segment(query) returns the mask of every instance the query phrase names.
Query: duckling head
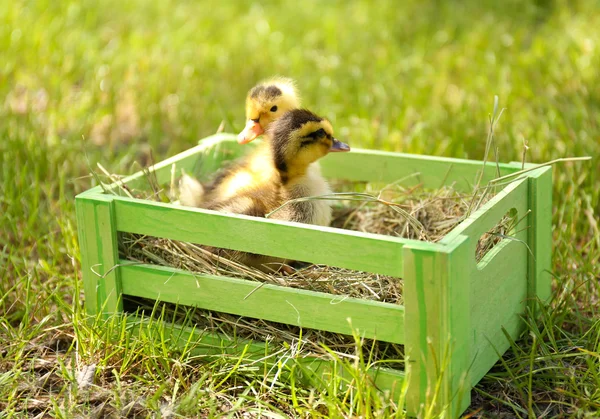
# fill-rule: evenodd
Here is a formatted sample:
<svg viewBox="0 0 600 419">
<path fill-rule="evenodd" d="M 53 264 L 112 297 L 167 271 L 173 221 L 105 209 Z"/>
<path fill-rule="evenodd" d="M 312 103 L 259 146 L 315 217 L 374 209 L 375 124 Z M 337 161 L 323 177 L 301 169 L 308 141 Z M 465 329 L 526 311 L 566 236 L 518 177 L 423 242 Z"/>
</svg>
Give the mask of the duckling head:
<svg viewBox="0 0 600 419">
<path fill-rule="evenodd" d="M 268 132 L 273 153 L 275 166 L 279 172 L 284 183 L 292 177 L 305 174 L 309 165 L 331 152 L 345 152 L 351 150 L 348 145 L 334 138 L 332 125 L 329 121 L 305 109 L 294 109 L 286 113 L 272 124 Z"/>
<path fill-rule="evenodd" d="M 286 112 L 299 107 L 299 99 L 295 85 L 292 79 L 285 78 L 272 78 L 257 85 L 250 90 L 246 99 L 246 118 L 247 122 L 243 131 L 239 134 L 237 139 L 239 144 L 246 144 L 265 132 L 271 123 L 280 117 Z"/>
</svg>

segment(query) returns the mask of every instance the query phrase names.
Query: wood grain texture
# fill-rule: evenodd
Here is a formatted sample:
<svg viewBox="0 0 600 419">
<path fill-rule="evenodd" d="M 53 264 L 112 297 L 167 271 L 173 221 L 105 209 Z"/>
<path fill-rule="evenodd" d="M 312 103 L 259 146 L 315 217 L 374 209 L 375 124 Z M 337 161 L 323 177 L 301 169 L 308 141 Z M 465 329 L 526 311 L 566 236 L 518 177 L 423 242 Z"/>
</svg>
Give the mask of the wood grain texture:
<svg viewBox="0 0 600 419">
<path fill-rule="evenodd" d="M 480 271 L 476 268 L 470 267 L 471 273 L 470 290 L 471 300 L 471 328 L 470 343 L 475 361 L 472 368 L 471 381 L 474 386 L 480 380 L 499 359 L 498 354 L 503 354 L 509 347 L 509 343 L 504 333 L 503 328 L 515 340 L 525 328 L 520 316 L 525 312 L 527 297 L 527 250 L 523 244 L 516 241 L 505 241 L 498 245 L 502 248 L 486 264 L 484 270 Z"/>
<path fill-rule="evenodd" d="M 548 302 L 551 296 L 551 289 L 552 277 L 551 273 L 552 263 L 552 167 L 545 167 L 532 172 L 528 178 L 529 182 L 529 204 L 531 211 L 529 218 L 529 243 L 533 253 L 528 255 L 529 267 L 529 296 L 533 306 L 533 299 L 536 297 L 543 302 Z"/>
<path fill-rule="evenodd" d="M 409 382 L 407 398 L 407 412 L 412 415 L 424 415 L 423 407 L 426 403 L 432 409 L 430 413 L 452 412 L 453 417 L 461 414 L 470 403 L 470 387 L 469 371 L 472 360 L 469 335 L 471 330 L 469 280 L 467 266 L 469 262 L 469 237 L 460 236 L 442 252 L 435 252 L 419 247 L 405 246 L 405 279 L 404 287 L 406 303 L 405 326 L 406 332 L 407 374 Z"/>
<path fill-rule="evenodd" d="M 245 316 L 343 334 L 351 334 L 354 329 L 362 336 L 400 344 L 404 342 L 404 306 L 337 296 L 329 294 L 254 282 L 226 277 L 196 274 L 170 268 L 147 265 L 127 265 L 127 261 L 123 261 L 120 270 L 122 289 L 124 294 L 186 305 L 238 315 Z"/>
<path fill-rule="evenodd" d="M 493 198 L 445 237 L 440 243 L 449 244 L 462 234 L 470 237 L 464 269 L 465 275 L 469 277 L 471 332 L 469 337 L 472 354 L 474 360 L 471 371 L 471 382 L 474 386 L 498 360 L 498 353 L 503 354 L 510 345 L 504 334 L 503 329 L 515 340 L 524 328 L 520 316 L 525 310 L 527 295 L 527 264 L 529 251 L 528 224 L 529 217 L 525 216 L 529 210 L 529 183 L 526 177 L 512 182 Z M 514 235 L 514 239 L 504 239 L 497 245 L 477 264 L 475 260 L 476 245 L 481 235 L 493 228 L 510 209 L 516 209 L 518 218 L 525 217 L 516 229 L 520 231 Z"/>
<path fill-rule="evenodd" d="M 426 188 L 437 189 L 445 185 L 452 185 L 457 190 L 463 192 L 470 192 L 475 183 L 477 174 L 482 168 L 482 162 L 459 159 L 425 156 L 386 152 L 373 150 L 354 149 L 349 153 L 334 153 L 323 159 L 321 164 L 324 175 L 328 178 L 335 178 L 359 181 L 395 182 L 399 180 L 420 173 L 415 177 L 408 180 L 402 184 L 412 185 L 420 183 Z M 495 177 L 496 168 L 489 164 L 485 168 L 483 180 L 485 183 Z M 516 170 L 509 165 L 501 164 L 500 169 L 501 175 L 512 173 Z"/>
<path fill-rule="evenodd" d="M 311 225 L 273 220 L 234 214 L 223 214 L 213 211 L 171 205 L 119 197 L 115 197 L 117 220 L 117 230 L 141 234 L 267 255 L 376 273 L 398 277 L 403 274 L 402 246 L 412 240 Z M 428 244 L 433 248 L 441 247 L 435 244 Z"/>
<path fill-rule="evenodd" d="M 190 327 L 182 326 L 154 320 L 150 322 L 146 319 L 130 316 L 127 320 L 129 326 L 133 333 L 137 333 L 141 329 L 153 328 L 162 335 L 176 348 L 189 347 L 193 355 L 200 355 L 204 356 L 228 354 L 235 356 L 245 353 L 246 364 L 251 364 L 263 370 L 265 374 L 281 373 L 277 376 L 282 380 L 289 380 L 292 373 L 301 384 L 315 388 L 319 390 L 325 390 L 331 373 L 343 378 L 346 383 L 350 382 L 353 377 L 337 362 L 320 359 L 313 357 L 294 357 L 290 351 L 284 352 L 290 357 L 285 357 L 282 363 L 282 356 L 269 356 L 281 348 L 271 348 L 268 343 L 261 343 L 239 339 L 232 339 L 219 334 L 209 333 Z M 405 377 L 404 371 L 400 370 L 370 366 L 368 373 L 376 387 L 384 391 L 389 391 L 392 399 L 397 400 L 400 395 Z"/>
<path fill-rule="evenodd" d="M 102 195 L 93 198 L 81 197 L 76 197 L 76 209 L 78 225 L 79 240 L 81 252 L 82 275 L 86 300 L 86 308 L 89 314 L 95 314 L 99 312 L 110 313 L 121 311 L 122 307 L 119 270 L 114 268 L 118 262 L 118 250 L 113 199 L 109 196 Z"/>
</svg>

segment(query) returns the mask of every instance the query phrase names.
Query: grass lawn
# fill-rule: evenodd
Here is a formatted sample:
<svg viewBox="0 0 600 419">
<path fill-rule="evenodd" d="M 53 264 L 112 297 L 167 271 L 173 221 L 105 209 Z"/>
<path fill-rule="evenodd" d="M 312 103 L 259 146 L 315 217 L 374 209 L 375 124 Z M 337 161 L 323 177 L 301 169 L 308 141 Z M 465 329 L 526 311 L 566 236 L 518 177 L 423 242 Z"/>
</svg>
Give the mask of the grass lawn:
<svg viewBox="0 0 600 419">
<path fill-rule="evenodd" d="M 528 161 L 542 162 L 561 157 L 590 155 L 592 162 L 562 164 L 554 168 L 553 260 L 554 298 L 539 321 L 528 319 L 528 329 L 473 391 L 471 414 L 480 417 L 600 417 L 600 234 L 598 223 L 600 212 L 600 5 L 594 0 L 421 2 L 317 1 L 292 2 L 92 1 L 11 0 L 0 3 L 0 412 L 0 417 L 143 417 L 218 416 L 228 411 L 235 417 L 357 417 L 404 416 L 400 405 L 366 389 L 349 397 L 337 393 L 332 382 L 329 391 L 317 392 L 292 385 L 264 383 L 261 372 L 238 363 L 236 358 L 199 359 L 188 352 L 175 352 L 145 334 L 114 340 L 126 333 L 120 317 L 88 322 L 83 310 L 73 196 L 91 186 L 90 170 L 98 161 L 114 173 L 127 174 L 188 148 L 223 124 L 226 132 L 237 132 L 244 126 L 244 94 L 257 80 L 277 73 L 298 79 L 305 105 L 332 120 L 338 137 L 354 146 L 475 159 L 482 159 L 494 94 L 506 109 L 496 129 L 500 161 L 520 160 L 524 141 L 529 142 Z M 93 386 L 81 376 L 89 365 L 95 365 Z"/>
</svg>

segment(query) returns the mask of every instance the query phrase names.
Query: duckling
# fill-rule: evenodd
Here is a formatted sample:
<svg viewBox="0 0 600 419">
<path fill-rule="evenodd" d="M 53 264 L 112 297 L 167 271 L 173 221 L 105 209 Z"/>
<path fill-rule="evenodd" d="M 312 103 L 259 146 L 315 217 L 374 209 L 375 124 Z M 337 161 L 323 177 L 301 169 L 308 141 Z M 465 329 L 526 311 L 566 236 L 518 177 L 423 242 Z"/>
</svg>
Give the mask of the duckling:
<svg viewBox="0 0 600 419">
<path fill-rule="evenodd" d="M 246 100 L 246 116 L 247 122 L 245 128 L 237 135 L 238 144 L 246 144 L 263 134 L 269 128 L 270 124 L 286 112 L 299 107 L 300 101 L 295 83 L 291 78 L 275 77 L 259 83 L 248 92 Z M 183 173 L 179 183 L 179 204 L 186 206 L 203 207 L 204 191 L 202 185 L 195 178 Z M 252 178 L 249 173 L 240 170 L 236 172 L 236 177 L 228 179 L 224 178 L 218 179 L 221 186 L 220 190 L 216 193 L 222 197 L 234 196 L 239 188 L 245 187 Z M 263 160 L 269 157 L 256 155 L 256 163 L 249 166 L 261 168 L 264 164 Z M 319 168 L 315 166 L 314 170 L 318 172 Z"/>
<path fill-rule="evenodd" d="M 246 100 L 246 118 L 247 122 L 245 127 L 238 135 L 237 139 L 239 144 L 245 144 L 253 140 L 264 133 L 272 122 L 289 110 L 299 108 L 300 101 L 295 83 L 292 79 L 280 77 L 276 77 L 264 81 L 253 87 L 248 93 Z"/>
<path fill-rule="evenodd" d="M 264 142 L 256 154 L 264 158 L 264 167 L 253 167 L 256 161 L 252 156 L 237 162 L 225 173 L 221 173 L 203 190 L 211 198 L 206 200 L 205 208 L 222 212 L 264 217 L 290 200 L 305 197 L 321 195 L 330 191 L 327 183 L 321 175 L 311 170 L 311 166 L 319 159 L 331 152 L 344 152 L 350 150 L 349 146 L 333 137 L 333 129 L 329 121 L 307 110 L 295 109 L 284 114 L 281 118 L 274 122 L 267 132 L 270 141 Z M 329 225 L 331 218 L 331 208 L 329 202 L 322 200 L 309 200 L 285 205 L 270 218 L 320 225 Z M 221 197 L 212 193 L 218 186 L 221 178 L 235 177 L 235 171 L 245 173 L 252 173 L 253 179 L 246 187 L 239 189 L 235 196 Z M 210 251 L 225 252 L 229 257 L 260 269 L 269 270 L 268 264 L 286 262 L 278 258 L 211 248 Z"/>
</svg>

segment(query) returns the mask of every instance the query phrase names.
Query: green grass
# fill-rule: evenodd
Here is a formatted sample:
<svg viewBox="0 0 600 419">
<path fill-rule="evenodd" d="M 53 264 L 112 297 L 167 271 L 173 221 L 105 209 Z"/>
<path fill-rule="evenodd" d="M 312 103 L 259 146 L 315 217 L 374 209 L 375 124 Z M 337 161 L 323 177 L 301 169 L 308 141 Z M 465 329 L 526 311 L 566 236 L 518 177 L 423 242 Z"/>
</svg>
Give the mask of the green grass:
<svg viewBox="0 0 600 419">
<path fill-rule="evenodd" d="M 113 172 L 127 173 L 193 146 L 201 137 L 214 133 L 222 121 L 226 131 L 239 131 L 243 125 L 243 103 L 247 89 L 261 78 L 280 73 L 297 79 L 306 106 L 331 119 L 339 138 L 355 146 L 478 159 L 483 158 L 488 116 L 496 93 L 506 110 L 495 130 L 501 161 L 520 160 L 524 139 L 529 145 L 528 161 L 540 162 L 567 156 L 592 155 L 592 162 L 563 164 L 554 168 L 554 298 L 539 321 L 528 320 L 529 328 L 473 392 L 472 412 L 483 417 L 600 416 L 600 274 L 599 189 L 597 173 L 600 168 L 600 10 L 595 0 L 422 2 L 306 1 L 300 6 L 292 2 L 216 2 L 14 1 L 0 3 L 0 411 L 0 418 L 44 414 L 67 418 L 92 414 L 217 416 L 232 408 L 232 415 L 310 416 L 401 416 L 401 403 L 391 402 L 368 390 L 342 395 L 330 384 L 329 391 L 313 392 L 294 384 L 264 383 L 260 370 L 228 357 L 204 359 L 187 351 L 175 352 L 147 333 L 128 336 L 120 318 L 88 323 L 83 313 L 73 197 L 90 186 L 89 167 L 99 161 Z M 78 389 L 77 371 L 95 363 L 95 385 Z"/>
</svg>

